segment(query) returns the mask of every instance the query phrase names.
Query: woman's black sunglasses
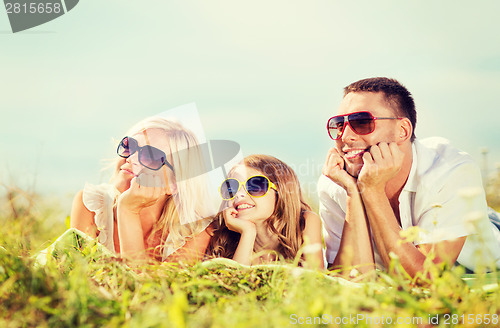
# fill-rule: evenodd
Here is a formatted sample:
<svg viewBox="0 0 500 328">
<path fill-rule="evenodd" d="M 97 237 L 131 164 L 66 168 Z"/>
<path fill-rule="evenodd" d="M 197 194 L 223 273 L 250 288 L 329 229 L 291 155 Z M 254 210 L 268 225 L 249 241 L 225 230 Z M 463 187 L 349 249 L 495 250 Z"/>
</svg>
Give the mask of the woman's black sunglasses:
<svg viewBox="0 0 500 328">
<path fill-rule="evenodd" d="M 125 136 L 118 145 L 117 152 L 118 155 L 124 158 L 128 158 L 136 152 L 138 152 L 138 157 L 139 161 L 143 166 L 152 170 L 158 170 L 164 165 L 168 166 L 173 172 L 174 170 L 173 166 L 167 161 L 165 153 L 161 150 L 157 148 L 153 147 L 149 145 L 139 147 L 137 141 L 131 137 Z"/>
</svg>

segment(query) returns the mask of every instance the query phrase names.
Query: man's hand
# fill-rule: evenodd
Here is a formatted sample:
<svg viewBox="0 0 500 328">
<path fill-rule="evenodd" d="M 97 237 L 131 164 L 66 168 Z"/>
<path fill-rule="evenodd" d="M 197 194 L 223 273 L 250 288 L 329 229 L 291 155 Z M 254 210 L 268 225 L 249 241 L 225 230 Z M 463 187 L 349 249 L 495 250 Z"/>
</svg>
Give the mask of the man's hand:
<svg viewBox="0 0 500 328">
<path fill-rule="evenodd" d="M 345 169 L 345 164 L 344 160 L 341 156 L 336 148 L 332 147 L 328 152 L 322 171 L 322 174 L 328 177 L 334 182 L 345 189 L 348 193 L 352 191 L 357 190 L 356 183 L 356 179 L 349 174 Z"/>
<path fill-rule="evenodd" d="M 139 176 L 132 178 L 129 189 L 122 193 L 118 199 L 119 206 L 130 212 L 138 214 L 143 208 L 148 207 L 155 204 L 160 198 L 168 193 L 168 188 L 161 176 L 145 173 L 141 173 Z"/>
<path fill-rule="evenodd" d="M 387 182 L 397 175 L 397 174 L 401 169 L 403 162 L 404 154 L 395 142 L 389 144 L 385 143 L 381 143 L 371 146 L 370 151 L 364 153 L 363 158 L 364 163 L 362 168 L 358 177 L 358 187 L 360 190 L 373 189 L 379 192 L 384 192 Z"/>
</svg>

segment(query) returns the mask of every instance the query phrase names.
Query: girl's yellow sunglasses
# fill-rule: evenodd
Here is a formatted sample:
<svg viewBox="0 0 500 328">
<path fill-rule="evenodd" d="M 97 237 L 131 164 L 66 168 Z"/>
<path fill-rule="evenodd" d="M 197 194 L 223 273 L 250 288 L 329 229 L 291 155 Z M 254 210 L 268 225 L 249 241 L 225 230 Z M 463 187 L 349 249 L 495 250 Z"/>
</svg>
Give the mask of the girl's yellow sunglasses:
<svg viewBox="0 0 500 328">
<path fill-rule="evenodd" d="M 260 175 L 249 177 L 244 184 L 238 180 L 233 178 L 229 178 L 223 181 L 219 189 L 220 194 L 223 200 L 229 200 L 234 198 L 239 189 L 243 185 L 246 191 L 250 196 L 255 197 L 262 197 L 266 195 L 270 188 L 277 190 L 275 184 L 269 180 L 266 176 Z"/>
</svg>

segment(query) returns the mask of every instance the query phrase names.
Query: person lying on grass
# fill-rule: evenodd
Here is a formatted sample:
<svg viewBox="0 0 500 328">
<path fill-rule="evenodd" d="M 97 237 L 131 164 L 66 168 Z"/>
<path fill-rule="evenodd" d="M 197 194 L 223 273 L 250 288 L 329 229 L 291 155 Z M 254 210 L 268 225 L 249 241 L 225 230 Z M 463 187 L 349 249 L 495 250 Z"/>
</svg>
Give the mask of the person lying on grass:
<svg viewBox="0 0 500 328">
<path fill-rule="evenodd" d="M 223 202 L 221 206 L 223 210 L 216 216 L 214 235 L 211 239 L 207 254 L 211 256 L 231 258 L 239 263 L 247 265 L 270 262 L 282 258 L 286 260 L 293 260 L 302 253 L 301 259 L 306 261 L 308 267 L 324 268 L 321 231 L 321 222 L 319 216 L 313 212 L 303 199 L 299 182 L 295 173 L 288 165 L 273 157 L 265 155 L 253 155 L 245 158 L 243 163 L 236 166 L 231 170 L 227 179 L 223 181 L 220 187 L 220 192 Z"/>
<path fill-rule="evenodd" d="M 125 257 L 135 259 L 145 259 L 152 258 L 163 261 L 198 260 L 203 257 L 210 238 L 207 228 L 214 218 L 207 215 L 209 207 L 205 202 L 206 194 L 202 177 L 186 179 L 178 178 L 190 167 L 202 165 L 201 155 L 192 146 L 198 144 L 195 135 L 178 123 L 161 117 L 154 116 L 137 123 L 120 142 L 117 151 L 118 156 L 115 172 L 110 184 L 92 185 L 86 184 L 83 190 L 77 193 L 74 199 L 71 214 L 71 226 L 98 240 L 109 249 Z M 190 149 L 189 156 L 180 156 L 184 149 Z"/>
<path fill-rule="evenodd" d="M 334 267 L 347 268 L 354 266 L 361 272 L 371 271 L 377 266 L 383 269 L 390 268 L 391 257 L 397 257 L 404 270 L 412 277 L 425 271 L 424 264 L 429 256 L 437 264 L 453 265 L 456 261 L 471 270 L 500 267 L 500 232 L 494 223 L 494 215 L 490 215 L 489 220 L 480 171 L 469 155 L 453 147 L 443 138 L 433 138 L 419 139 L 415 137 L 416 112 L 413 98 L 409 91 L 396 80 L 385 78 L 371 78 L 355 82 L 344 89 L 344 96 L 336 116 L 329 119 L 327 124 L 328 132 L 336 145 L 329 150 L 318 185 L 320 204 L 320 215 L 324 223 L 328 263 Z M 413 227 L 418 230 L 418 240 L 405 240 L 400 232 Z"/>
</svg>

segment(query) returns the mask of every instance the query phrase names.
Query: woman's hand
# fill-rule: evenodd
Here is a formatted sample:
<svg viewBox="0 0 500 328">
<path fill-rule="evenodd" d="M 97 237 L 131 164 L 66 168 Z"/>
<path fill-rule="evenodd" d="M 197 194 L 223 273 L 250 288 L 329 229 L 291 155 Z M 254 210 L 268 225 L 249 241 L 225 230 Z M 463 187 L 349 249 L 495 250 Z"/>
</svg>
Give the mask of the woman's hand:
<svg viewBox="0 0 500 328">
<path fill-rule="evenodd" d="M 140 211 L 143 209 L 153 205 L 163 198 L 168 193 L 168 188 L 161 177 L 153 174 L 142 173 L 131 180 L 130 188 L 121 194 L 118 199 L 117 210 L 117 220 L 121 254 L 126 257 L 134 259 L 146 259 L 147 257 L 144 241 L 144 237 L 143 222 L 141 222 Z"/>
<path fill-rule="evenodd" d="M 161 198 L 170 192 L 168 187 L 161 176 L 147 173 L 141 173 L 139 176 L 135 177 L 131 180 L 130 188 L 121 194 L 118 199 L 118 203 L 121 208 L 125 209 L 129 212 L 138 214 L 142 209 L 153 205 Z"/>
</svg>

